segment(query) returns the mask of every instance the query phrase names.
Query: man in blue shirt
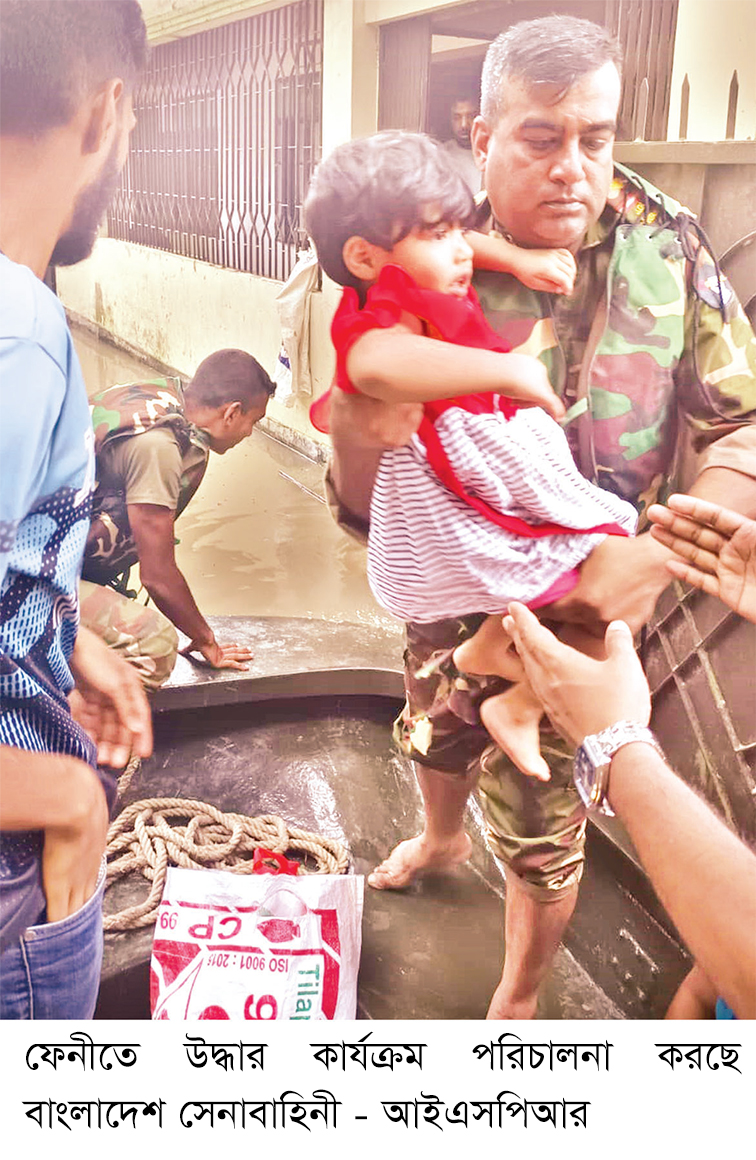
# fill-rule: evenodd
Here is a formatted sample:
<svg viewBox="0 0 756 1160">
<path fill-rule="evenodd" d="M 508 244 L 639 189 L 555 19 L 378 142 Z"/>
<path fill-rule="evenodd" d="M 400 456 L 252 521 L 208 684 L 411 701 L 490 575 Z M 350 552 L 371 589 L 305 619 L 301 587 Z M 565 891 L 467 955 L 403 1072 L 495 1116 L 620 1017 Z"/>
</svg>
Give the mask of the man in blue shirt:
<svg viewBox="0 0 756 1160">
<path fill-rule="evenodd" d="M 72 264 L 88 255 L 127 154 L 133 119 L 131 92 L 146 57 L 146 32 L 137 0 L 38 0 L 35 4 L 6 0 L 0 7 L 0 386 L 2 405 L 0 436 L 0 792 L 0 1016 L 4 1018 L 89 1018 L 94 1012 L 102 951 L 103 849 L 115 781 L 97 765 L 123 766 L 131 752 L 147 756 L 151 747 L 150 713 L 136 674 L 78 625 L 77 585 L 89 521 L 93 477 L 92 433 L 85 389 L 62 307 L 41 280 L 49 263 Z"/>
</svg>

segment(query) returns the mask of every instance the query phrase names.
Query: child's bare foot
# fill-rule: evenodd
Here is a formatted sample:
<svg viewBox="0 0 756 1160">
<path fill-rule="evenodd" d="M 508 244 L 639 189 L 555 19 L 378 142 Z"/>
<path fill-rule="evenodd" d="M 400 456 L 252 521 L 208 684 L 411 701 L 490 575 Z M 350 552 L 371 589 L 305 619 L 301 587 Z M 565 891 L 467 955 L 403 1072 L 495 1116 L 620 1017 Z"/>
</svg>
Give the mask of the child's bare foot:
<svg viewBox="0 0 756 1160">
<path fill-rule="evenodd" d="M 454 650 L 453 661 L 459 671 L 473 674 L 498 675 L 512 681 L 520 681 L 524 679 L 524 668 L 512 645 L 512 639 L 503 627 L 501 615 L 490 615 L 481 625 L 477 632 Z"/>
<path fill-rule="evenodd" d="M 549 768 L 540 753 L 540 734 L 539 727 L 542 709 L 529 701 L 521 701 L 519 695 L 520 685 L 503 693 L 489 698 L 482 703 L 480 710 L 481 719 L 485 727 L 495 741 L 523 773 L 543 781 L 551 780 Z"/>
<path fill-rule="evenodd" d="M 442 845 L 432 846 L 423 834 L 399 843 L 390 854 L 368 877 L 368 884 L 376 890 L 397 890 L 409 886 L 417 875 L 425 871 L 448 870 L 467 861 L 470 856 L 472 845 L 470 838 L 463 830 Z"/>
</svg>

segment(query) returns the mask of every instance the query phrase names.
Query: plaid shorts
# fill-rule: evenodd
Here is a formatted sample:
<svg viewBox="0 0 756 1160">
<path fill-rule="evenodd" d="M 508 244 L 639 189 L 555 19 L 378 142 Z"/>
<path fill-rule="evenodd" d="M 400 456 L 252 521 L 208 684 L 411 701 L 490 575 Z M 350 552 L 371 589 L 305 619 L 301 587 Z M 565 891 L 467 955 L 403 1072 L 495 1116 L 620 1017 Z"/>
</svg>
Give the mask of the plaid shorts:
<svg viewBox="0 0 756 1160">
<path fill-rule="evenodd" d="M 394 738 L 403 753 L 420 764 L 443 773 L 462 776 L 478 771 L 478 791 L 493 851 L 530 892 L 544 901 L 558 899 L 579 882 L 583 868 L 586 814 L 572 781 L 572 755 L 556 735 L 544 732 L 541 749 L 551 768 L 551 780 L 545 783 L 522 774 L 493 742 L 479 719 L 479 706 L 487 697 L 503 691 L 508 684 L 500 678 L 460 674 L 450 658 L 455 647 L 477 631 L 485 616 L 477 614 L 426 624 L 408 623 L 405 657 L 406 704 L 394 727 Z"/>
</svg>

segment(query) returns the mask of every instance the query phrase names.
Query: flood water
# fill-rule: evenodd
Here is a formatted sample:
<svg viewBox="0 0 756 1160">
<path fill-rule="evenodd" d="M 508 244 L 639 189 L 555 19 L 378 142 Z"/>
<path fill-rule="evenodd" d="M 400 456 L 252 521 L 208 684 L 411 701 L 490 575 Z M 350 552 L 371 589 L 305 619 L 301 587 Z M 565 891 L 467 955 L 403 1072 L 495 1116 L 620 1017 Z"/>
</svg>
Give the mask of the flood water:
<svg viewBox="0 0 756 1160">
<path fill-rule="evenodd" d="M 223 456 L 212 454 L 201 488 L 176 524 L 177 562 L 205 616 L 294 616 L 379 625 L 399 634 L 401 625 L 375 603 L 365 576 L 365 550 L 335 527 L 322 494 L 323 467 L 258 430 L 247 440 Z M 89 395 L 113 385 L 155 377 L 154 369 L 78 327 L 72 331 Z"/>
</svg>

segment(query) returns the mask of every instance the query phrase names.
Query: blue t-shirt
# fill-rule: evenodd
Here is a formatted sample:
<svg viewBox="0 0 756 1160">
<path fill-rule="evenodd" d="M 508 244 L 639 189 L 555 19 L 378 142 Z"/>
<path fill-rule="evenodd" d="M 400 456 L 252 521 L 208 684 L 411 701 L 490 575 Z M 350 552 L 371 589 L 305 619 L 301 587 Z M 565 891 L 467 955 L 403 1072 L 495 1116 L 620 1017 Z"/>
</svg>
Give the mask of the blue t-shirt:
<svg viewBox="0 0 756 1160">
<path fill-rule="evenodd" d="M 0 254 L 0 743 L 26 750 L 71 754 L 96 766 L 95 745 L 71 717 L 66 696 L 74 684 L 68 663 L 74 644 L 78 621 L 78 581 L 89 522 L 93 476 L 93 435 L 84 383 L 62 306 L 52 292 L 27 268 Z M 46 906 L 39 873 L 43 833 L 6 831 L 0 837 L 0 946 L 40 919 Z"/>
</svg>

